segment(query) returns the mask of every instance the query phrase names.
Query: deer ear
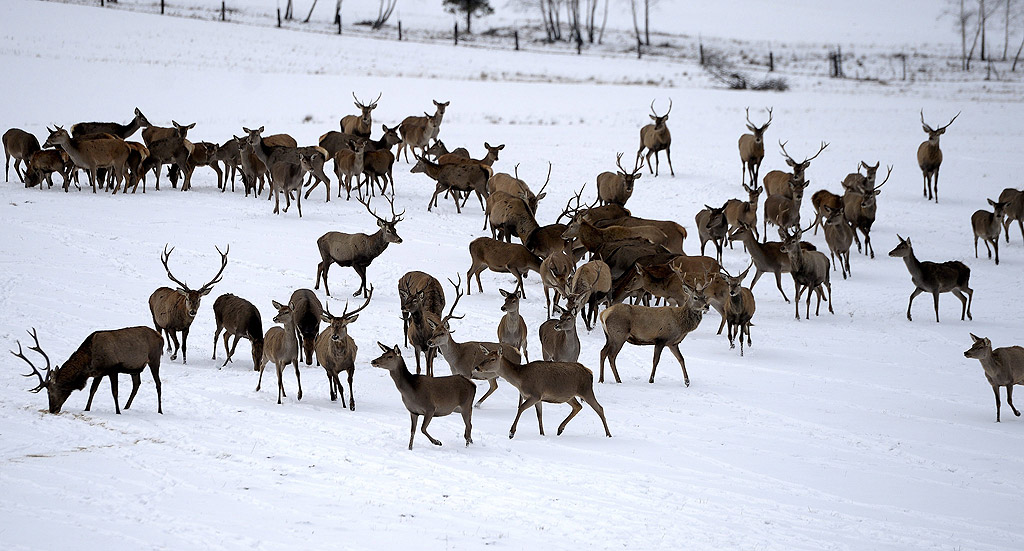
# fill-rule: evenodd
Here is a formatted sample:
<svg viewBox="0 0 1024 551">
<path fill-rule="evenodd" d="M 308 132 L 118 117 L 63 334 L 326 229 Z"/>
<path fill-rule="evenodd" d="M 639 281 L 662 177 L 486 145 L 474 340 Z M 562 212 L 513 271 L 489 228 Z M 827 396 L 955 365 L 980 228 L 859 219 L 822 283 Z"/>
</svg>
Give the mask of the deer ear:
<svg viewBox="0 0 1024 551">
<path fill-rule="evenodd" d="M 972 333 L 969 333 L 969 334 L 973 340 L 973 341 L 977 342 L 983 340 Z"/>
<path fill-rule="evenodd" d="M 433 321 L 429 319 L 427 319 L 427 323 L 431 330 L 436 330 L 436 329 L 438 325 Z"/>
<path fill-rule="evenodd" d="M 356 321 L 358 319 L 359 315 L 360 314 L 356 314 L 354 315 L 348 316 L 347 321 L 347 323 L 352 323 Z"/>
<path fill-rule="evenodd" d="M 262 124 L 258 130 L 259 133 L 261 133 L 265 130 L 265 126 L 262 126 Z"/>
<path fill-rule="evenodd" d="M 499 151 L 504 149 L 505 148 L 505 144 L 502 144 L 497 147 L 497 150 L 499 150 Z"/>
<path fill-rule="evenodd" d="M 384 353 L 391 351 L 391 349 L 390 348 L 379 341 L 377 341 L 377 344 Z"/>
<path fill-rule="evenodd" d="M 522 297 L 523 299 L 523 292 L 521 288 L 516 291 L 516 296 L 521 299 Z"/>
<path fill-rule="evenodd" d="M 179 287 L 175 291 L 183 296 L 187 296 L 188 292 L 184 289 Z"/>
<path fill-rule="evenodd" d="M 658 118 L 653 115 L 649 115 L 649 116 L 651 119 L 656 121 L 657 119 Z"/>
<path fill-rule="evenodd" d="M 212 290 L 212 288 L 208 288 L 210 289 L 206 289 L 201 292 L 200 296 L 205 296 L 209 294 Z"/>
<path fill-rule="evenodd" d="M 990 199 L 987 199 L 988 204 L 991 206 L 995 207 L 996 205 L 996 203 Z"/>
<path fill-rule="evenodd" d="M 391 351 L 400 356 L 401 354 L 401 352 L 397 343 Z"/>
<path fill-rule="evenodd" d="M 272 300 L 272 305 L 277 309 L 283 309 L 285 306 L 278 302 L 274 300 Z"/>
<path fill-rule="evenodd" d="M 330 324 L 332 322 L 333 318 L 325 312 L 321 312 L 321 320 L 326 323 Z"/>
<path fill-rule="evenodd" d="M 750 124 L 748 123 L 746 126 L 748 130 L 752 131 L 752 132 L 756 131 L 756 128 Z"/>
<path fill-rule="evenodd" d="M 506 291 L 502 289 L 499 289 L 500 295 L 507 298 L 509 295 L 510 294 Z"/>
</svg>

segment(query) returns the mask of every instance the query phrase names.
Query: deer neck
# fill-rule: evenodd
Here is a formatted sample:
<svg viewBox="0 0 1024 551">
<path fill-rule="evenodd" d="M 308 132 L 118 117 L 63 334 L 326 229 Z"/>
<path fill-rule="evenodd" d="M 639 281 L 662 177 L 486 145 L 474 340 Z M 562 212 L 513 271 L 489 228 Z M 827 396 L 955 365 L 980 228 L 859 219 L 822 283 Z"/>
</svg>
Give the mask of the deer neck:
<svg viewBox="0 0 1024 551">
<path fill-rule="evenodd" d="M 394 369 L 390 369 L 389 372 L 398 389 L 403 396 L 413 393 L 415 389 L 414 385 L 415 377 L 408 369 L 403 358 L 399 358 L 399 365 Z"/>
<path fill-rule="evenodd" d="M 80 390 L 84 388 L 89 377 L 105 375 L 102 373 L 96 373 L 89 369 L 92 362 L 91 346 L 92 346 L 92 336 L 91 335 L 76 352 L 72 354 L 64 364 L 55 374 L 55 383 L 60 388 L 71 390 Z"/>
<path fill-rule="evenodd" d="M 445 359 L 451 363 L 458 363 L 458 360 L 461 359 L 463 350 L 460 344 L 454 341 L 450 334 L 447 334 L 442 342 L 436 346 L 436 347 Z"/>
<path fill-rule="evenodd" d="M 509 359 L 503 356 L 498 359 L 498 367 L 496 374 L 507 381 L 518 389 L 521 385 L 521 381 L 520 372 L 523 364 L 514 363 Z"/>
<path fill-rule="evenodd" d="M 265 143 L 262 137 L 261 137 L 258 143 L 250 148 L 258 159 L 269 169 L 270 168 L 269 159 L 270 148 Z"/>
<path fill-rule="evenodd" d="M 743 237 L 742 241 L 751 255 L 751 257 L 759 263 L 768 260 L 766 253 L 760 242 L 756 239 L 751 231 L 747 231 Z"/>
<path fill-rule="evenodd" d="M 143 127 L 139 117 L 135 117 L 130 123 L 121 127 L 120 136 L 124 139 L 126 139 L 132 135 L 141 128 Z"/>
<path fill-rule="evenodd" d="M 903 259 L 911 275 L 916 278 L 922 275 L 923 271 L 921 262 L 915 256 L 911 248 Z"/>
</svg>

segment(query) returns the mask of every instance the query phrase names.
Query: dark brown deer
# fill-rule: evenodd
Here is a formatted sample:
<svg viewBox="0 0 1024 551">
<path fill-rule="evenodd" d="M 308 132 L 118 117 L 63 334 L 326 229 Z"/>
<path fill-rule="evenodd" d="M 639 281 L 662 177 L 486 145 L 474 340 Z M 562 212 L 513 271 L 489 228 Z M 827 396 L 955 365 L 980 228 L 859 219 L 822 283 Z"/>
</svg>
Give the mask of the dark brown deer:
<svg viewBox="0 0 1024 551">
<path fill-rule="evenodd" d="M 1004 213 L 1008 203 L 1002 202 L 997 202 L 987 199 L 988 203 L 993 207 L 994 212 L 979 210 L 972 215 L 971 220 L 976 258 L 978 258 L 977 247 L 979 238 L 983 241 L 988 252 L 988 257 L 992 258 L 993 248 L 995 252 L 995 265 L 999 266 L 998 246 Z"/>
<path fill-rule="evenodd" d="M 328 324 L 327 328 L 317 336 L 315 343 L 317 361 L 325 370 L 329 382 L 330 396 L 331 401 L 336 401 L 340 394 L 342 407 L 345 403 L 344 391 L 339 376 L 342 371 L 346 372 L 349 389 L 349 410 L 354 412 L 354 392 L 352 387 L 356 355 L 358 349 L 354 341 L 348 333 L 348 326 L 357 320 L 359 312 L 368 306 L 373 291 L 372 286 L 363 305 L 349 313 L 347 301 L 342 316 L 333 316 L 327 308 L 322 314 L 323 321 Z"/>
<path fill-rule="evenodd" d="M 789 195 L 777 194 L 771 195 L 765 200 L 764 215 L 764 237 L 767 238 L 767 227 L 769 223 L 778 227 L 781 232 L 794 228 L 800 229 L 800 210 L 805 189 L 810 183 L 809 179 L 799 183 L 794 179 L 789 182 Z"/>
<path fill-rule="evenodd" d="M 127 124 L 121 124 L 114 122 L 85 122 L 72 125 L 70 129 L 72 137 L 77 138 L 88 135 L 95 134 L 110 134 L 125 139 L 130 137 L 141 128 L 146 128 L 152 125 L 138 108 L 134 109 L 134 118 Z"/>
<path fill-rule="evenodd" d="M 437 204 L 437 197 L 444 191 L 462 192 L 467 194 L 466 201 L 470 192 L 474 192 L 478 197 L 482 210 L 486 211 L 484 200 L 487 195 L 487 182 L 491 175 L 490 168 L 477 163 L 454 163 L 442 165 L 434 163 L 419 155 L 414 155 L 417 162 L 409 172 L 416 173 L 423 173 L 436 182 L 435 190 L 428 204 L 428 212 Z M 460 205 L 459 194 L 451 193 L 458 213 L 460 213 L 464 199 Z"/>
<path fill-rule="evenodd" d="M 752 133 L 740 135 L 738 144 L 742 167 L 742 176 L 741 183 L 745 185 L 745 181 L 749 173 L 752 186 L 757 187 L 759 168 L 764 156 L 764 143 L 763 139 L 764 133 L 772 121 L 772 108 L 766 108 L 769 116 L 767 122 L 758 128 L 749 118 L 749 108 L 746 108 L 746 127 Z"/>
<path fill-rule="evenodd" d="M 176 333 L 182 334 L 180 347 L 183 363 L 187 363 L 187 337 L 192 323 L 199 309 L 201 298 L 211 292 L 214 285 L 221 281 L 227 263 L 230 246 L 223 252 L 216 248 L 221 257 L 221 266 L 216 275 L 208 282 L 196 290 L 190 289 L 187 284 L 173 276 L 168 265 L 169 256 L 175 248 L 168 249 L 166 245 L 160 258 L 169 279 L 180 287 L 176 289 L 161 287 L 153 292 L 149 299 L 150 308 L 155 328 L 158 332 L 162 331 L 168 336 L 168 352 L 171 352 L 171 342 L 173 342 L 174 350 L 170 357 L 172 361 L 176 359 L 179 348 L 179 343 Z"/>
<path fill-rule="evenodd" d="M 344 267 L 351 266 L 361 278 L 361 285 L 352 296 L 367 295 L 366 270 L 373 260 L 382 254 L 390 243 L 402 244 L 402 238 L 397 234 L 396 225 L 401 222 L 404 211 L 395 215 L 393 200 L 385 196 L 391 207 L 391 218 L 386 220 L 376 215 L 375 211 L 371 210 L 368 202 L 360 200 L 368 212 L 376 219 L 379 230 L 373 234 L 350 234 L 334 231 L 325 233 L 316 241 L 322 259 L 317 269 L 315 289 L 319 288 L 320 279 L 323 278 L 326 294 L 330 296 L 327 280 L 330 266 L 334 264 Z"/>
<path fill-rule="evenodd" d="M 485 237 L 480 237 L 472 241 L 469 246 L 471 265 L 467 273 L 467 294 L 471 294 L 471 280 L 475 274 L 479 292 L 483 292 L 480 274 L 486 269 L 500 273 L 509 273 L 516 277 L 518 288 L 523 289 L 523 278 L 528 276 L 529 271 L 539 272 L 542 260 L 523 245 L 506 243 Z M 525 290 L 523 294 L 525 299 Z"/>
<path fill-rule="evenodd" d="M 452 154 L 460 156 L 469 160 L 470 156 L 468 149 L 461 147 L 456 148 L 450 152 L 440 139 L 435 140 L 434 144 L 427 148 L 425 152 L 425 156 L 431 156 L 435 161 L 443 155 Z"/>
<path fill-rule="evenodd" d="M 844 190 L 864 193 L 874 188 L 877 175 L 877 171 L 880 166 L 880 161 L 871 166 L 864 161 L 860 161 L 858 165 L 858 172 L 848 174 L 844 179 L 841 184 Z M 861 175 L 859 171 L 863 167 L 867 173 Z"/>
<path fill-rule="evenodd" d="M 645 158 L 647 166 L 651 169 L 650 157 L 653 153 L 656 162 L 651 172 L 658 177 L 660 166 L 659 152 L 664 150 L 670 167 L 671 176 L 674 176 L 670 154 L 671 140 L 671 134 L 666 124 L 673 104 L 670 98 L 669 108 L 664 115 L 658 115 L 654 108 L 654 100 L 651 104 L 652 113 L 650 117 L 655 123 L 646 125 L 640 129 L 640 147 L 637 154 L 638 159 L 645 149 L 648 149 Z"/>
<path fill-rule="evenodd" d="M 848 275 L 852 275 L 849 264 L 849 255 L 854 236 L 854 229 L 846 218 L 843 210 L 834 210 L 828 206 L 824 206 L 825 216 L 824 231 L 826 242 L 829 248 L 834 271 L 836 264 L 841 268 L 843 278 L 847 279 Z M 837 254 L 839 258 L 838 264 L 836 260 Z"/>
<path fill-rule="evenodd" d="M 959 115 L 960 111 L 944 126 L 933 129 L 925 122 L 922 108 L 921 113 L 921 121 L 923 129 L 928 135 L 928 139 L 919 146 L 917 155 L 918 163 L 923 175 L 923 195 L 929 200 L 934 199 L 938 203 L 938 189 L 939 171 L 943 158 L 939 143 L 940 137 Z"/>
<path fill-rule="evenodd" d="M 616 164 L 619 170 L 618 172 L 602 172 L 597 176 L 598 204 L 612 204 L 624 206 L 633 193 L 635 181 L 642 177 L 643 160 L 638 154 L 634 169 L 628 172 L 621 164 L 623 153 L 618 153 L 616 157 Z"/>
<path fill-rule="evenodd" d="M 580 266 L 572 276 L 569 286 L 569 292 L 576 297 L 583 313 L 583 319 L 588 331 L 592 330 L 593 326 L 597 319 L 597 307 L 600 302 L 608 299 L 612 286 L 611 271 L 607 264 L 600 260 L 594 260 Z"/>
<path fill-rule="evenodd" d="M 499 288 L 504 300 L 501 310 L 504 314 L 499 322 L 497 329 L 498 342 L 512 347 L 521 352 L 524 358 L 528 361 L 528 331 L 525 321 L 518 311 L 522 292 L 517 288 L 510 292 Z"/>
<path fill-rule="evenodd" d="M 364 156 L 364 182 L 370 190 L 371 194 L 375 193 L 373 185 L 377 185 L 382 179 L 381 193 L 385 193 L 388 183 L 392 188 L 392 196 L 394 189 L 393 165 L 397 156 L 390 150 L 397 144 L 401 142 L 397 132 L 397 127 L 391 128 L 382 125 L 384 129 L 384 134 L 381 139 L 384 145 L 375 147 L 371 152 L 368 148 Z"/>
<path fill-rule="evenodd" d="M 441 442 L 427 433 L 427 427 L 434 417 L 446 416 L 456 411 L 462 415 L 465 427 L 465 439 L 467 448 L 472 442 L 472 414 L 476 388 L 475 384 L 467 378 L 457 375 L 438 377 L 415 375 L 409 372 L 397 344 L 392 349 L 378 341 L 378 345 L 383 352 L 381 356 L 370 362 L 372 366 L 388 370 L 402 397 L 403 402 L 410 414 L 412 424 L 408 448 L 412 449 L 419 417 L 424 416 L 421 431 L 434 445 L 441 446 Z"/>
<path fill-rule="evenodd" d="M 24 354 L 19 341 L 18 352 L 10 352 L 28 363 L 33 371 L 25 377 L 37 376 L 39 384 L 29 391 L 36 393 L 44 389 L 47 391 L 49 412 L 55 414 L 60 412 L 63 405 L 74 390 L 83 390 L 89 378 L 94 378 L 85 411 L 90 411 L 93 398 L 103 378 L 109 377 L 116 413 L 120 415 L 117 374 L 124 373 L 131 375 L 133 388 L 124 409 L 129 409 L 141 383 L 140 373 L 148 364 L 155 383 L 158 401 L 158 413 L 162 413 L 162 397 L 159 370 L 163 341 L 159 334 L 151 329 L 139 326 L 107 331 L 92 332 L 61 367 L 51 365 L 50 359 L 40 346 L 35 329 L 28 331 L 35 344 L 28 348 L 42 356 L 46 362 L 45 372 L 41 373 Z"/>
<path fill-rule="evenodd" d="M 197 124 L 181 125 L 172 120 L 173 132 L 165 137 L 163 132 L 157 134 L 158 138 L 145 141 L 150 153 L 143 166 L 146 171 L 153 169 L 156 175 L 156 189 L 159 190 L 159 184 L 161 168 L 165 164 L 171 165 L 168 172 L 173 174 L 175 167 L 185 170 L 185 181 L 181 190 L 186 190 L 190 186 L 192 173 L 188 169 L 188 159 L 191 151 L 190 144 L 187 139 L 187 132 Z M 176 179 L 169 175 L 172 182 L 172 187 L 176 187 Z M 148 133 L 144 131 L 142 136 L 146 137 Z M 149 127 L 147 131 L 154 129 L 156 127 Z"/>
<path fill-rule="evenodd" d="M 737 276 L 733 276 L 726 271 L 724 280 L 728 287 L 727 296 L 724 302 L 724 319 L 728 325 L 727 334 L 731 349 L 735 347 L 734 338 L 738 337 L 740 345 L 741 358 L 744 354 L 744 335 L 746 336 L 747 346 L 752 346 L 750 334 L 751 321 L 756 309 L 756 302 L 751 290 L 742 286 L 742 282 L 749 272 L 750 265 L 744 271 Z"/>
<path fill-rule="evenodd" d="M 283 325 L 271 327 L 264 336 L 264 353 L 259 370 L 260 374 L 256 391 L 260 391 L 264 371 L 267 364 L 271 362 L 275 363 L 279 392 L 277 402 L 279 406 L 286 395 L 283 384 L 283 370 L 290 364 L 294 365 L 298 388 L 297 399 L 301 401 L 302 393 L 298 357 L 300 349 L 291 305 L 284 305 L 272 300 L 273 305 L 278 312 L 272 320 Z"/>
<path fill-rule="evenodd" d="M 997 416 L 996 422 L 1000 422 L 1000 411 L 1001 407 L 999 391 L 1000 386 L 1006 387 L 1007 402 L 1016 417 L 1022 414 L 1015 408 L 1012 402 L 1012 391 L 1014 385 L 1024 385 L 1024 348 L 1018 346 L 1004 347 L 993 349 L 990 339 L 979 337 L 971 333 L 973 344 L 971 348 L 964 352 L 965 357 L 979 360 L 984 370 L 986 378 L 992 387 L 995 397 Z"/>
<path fill-rule="evenodd" d="M 1003 226 L 1005 233 L 1006 242 L 1009 243 L 1009 228 L 1012 222 L 1016 220 L 1021 231 L 1022 237 L 1024 239 L 1024 192 L 1013 188 L 1006 188 L 999 195 L 998 201 L 1008 204 L 1004 210 L 1004 217 Z"/>
<path fill-rule="evenodd" d="M 66 193 L 69 187 L 73 166 L 67 154 L 62 151 L 54 149 L 36 151 L 29 159 L 24 174 L 25 187 L 33 187 L 42 183 L 45 178 L 49 187 L 53 187 L 52 173 L 59 173 L 63 179 L 63 188 Z"/>
<path fill-rule="evenodd" d="M 365 138 L 369 138 L 372 127 L 372 112 L 377 106 L 377 104 L 382 94 L 372 102 L 368 104 L 364 104 L 352 93 L 355 102 L 355 106 L 360 110 L 360 115 L 345 115 L 340 121 L 340 127 L 344 133 L 351 134 Z"/>
<path fill-rule="evenodd" d="M 398 289 L 403 320 L 403 330 L 406 336 L 405 343 L 408 347 L 409 318 L 410 314 L 409 303 L 418 296 L 422 297 L 423 307 L 425 311 L 433 313 L 440 319 L 445 305 L 445 299 L 442 286 L 438 280 L 429 274 L 419 271 L 409 271 L 398 280 Z"/>
<path fill-rule="evenodd" d="M 264 335 L 260 312 L 250 301 L 226 292 L 214 301 L 213 310 L 215 315 L 216 327 L 214 338 L 212 359 L 216 360 L 217 341 L 222 329 L 226 358 L 222 367 L 226 366 L 230 362 L 240 339 L 244 338 L 250 341 L 254 370 L 259 370 L 261 360 L 263 356 Z M 235 338 L 229 350 L 228 341 L 231 336 Z"/>
<path fill-rule="evenodd" d="M 19 165 L 22 161 L 27 164 L 33 154 L 37 152 L 41 149 L 37 138 L 32 134 L 17 128 L 11 128 L 3 134 L 2 141 L 4 147 L 5 157 L 5 181 L 9 181 L 10 158 L 15 158 L 14 167 L 18 177 L 23 183 L 25 179 Z"/>
<path fill-rule="evenodd" d="M 292 309 L 292 317 L 298 333 L 299 343 L 305 358 L 306 365 L 312 365 L 316 339 L 320 333 L 319 329 L 324 310 L 323 306 L 313 290 L 306 289 L 298 289 L 292 293 L 288 303 Z"/>
<path fill-rule="evenodd" d="M 970 268 L 958 261 L 950 261 L 942 263 L 938 263 L 927 261 L 919 261 L 914 254 L 910 237 L 904 239 L 897 234 L 900 243 L 889 253 L 890 257 L 903 258 L 915 286 L 908 303 L 907 318 L 912 322 L 911 309 L 913 300 L 921 293 L 928 292 L 933 294 L 936 322 L 939 323 L 938 307 L 940 293 L 950 292 L 962 302 L 962 322 L 966 314 L 967 319 L 973 319 L 970 310 L 970 306 L 973 299 L 973 289 L 969 288 Z"/>
<path fill-rule="evenodd" d="M 545 294 L 547 314 L 550 318 L 552 304 L 557 306 L 560 298 L 568 296 L 568 282 L 575 268 L 572 258 L 563 251 L 558 251 L 545 258 L 541 263 L 539 273 Z M 551 300 L 550 290 L 554 292 L 554 301 Z"/>
</svg>

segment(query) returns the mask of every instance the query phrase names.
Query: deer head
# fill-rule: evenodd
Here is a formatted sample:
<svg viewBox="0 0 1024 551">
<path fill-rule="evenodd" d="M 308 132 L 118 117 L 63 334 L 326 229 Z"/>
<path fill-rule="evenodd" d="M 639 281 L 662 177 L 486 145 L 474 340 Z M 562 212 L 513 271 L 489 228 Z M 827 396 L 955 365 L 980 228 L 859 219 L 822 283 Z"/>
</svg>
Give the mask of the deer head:
<svg viewBox="0 0 1024 551">
<path fill-rule="evenodd" d="M 485 148 L 488 152 L 485 158 L 490 158 L 494 160 L 492 161 L 497 161 L 499 157 L 499 151 L 504 149 L 505 145 L 501 144 L 497 146 L 491 146 L 489 143 L 485 142 L 484 143 Z"/>
<path fill-rule="evenodd" d="M 753 188 L 745 184 L 742 184 L 744 189 L 748 192 L 748 202 L 751 204 L 756 205 L 758 201 L 760 195 L 763 191 L 763 186 L 758 187 L 755 183 Z"/>
<path fill-rule="evenodd" d="M 658 115 L 654 107 L 655 100 L 652 100 L 651 107 L 652 114 L 648 116 L 653 120 L 655 125 L 655 129 L 658 130 L 665 128 L 665 124 L 669 117 L 670 112 L 672 107 L 672 101 L 670 97 L 670 101 L 668 109 L 664 115 Z"/>
<path fill-rule="evenodd" d="M 771 123 L 772 121 L 772 108 L 766 108 L 769 115 L 768 121 L 763 125 L 759 127 L 752 122 L 749 117 L 749 108 L 746 108 L 746 118 L 747 122 L 746 126 L 753 134 L 755 143 L 759 144 L 763 144 L 763 135 Z"/>
<path fill-rule="evenodd" d="M 902 258 L 907 257 L 913 254 L 911 240 L 909 237 L 905 239 L 897 234 L 897 237 L 899 241 L 898 245 L 888 253 L 888 256 Z"/>
<path fill-rule="evenodd" d="M 255 150 L 257 146 L 261 143 L 262 139 L 261 133 L 265 130 L 264 126 L 260 126 L 259 128 L 254 130 L 247 128 L 243 127 L 243 131 L 246 133 L 245 142 Z"/>
<path fill-rule="evenodd" d="M 272 300 L 272 304 L 277 311 L 277 313 L 273 318 L 273 322 L 288 326 L 292 321 L 293 310 L 294 306 L 290 303 L 286 305 Z"/>
<path fill-rule="evenodd" d="M 742 282 L 748 274 L 753 264 L 753 260 L 747 268 L 737 276 L 732 276 L 723 266 L 722 270 L 724 274 L 724 280 L 728 287 L 728 293 L 732 298 L 740 295 L 742 287 Z"/>
<path fill-rule="evenodd" d="M 990 339 L 976 336 L 972 333 L 969 333 L 973 341 L 973 346 L 964 352 L 964 356 L 968 358 L 981 359 L 988 357 L 992 352 L 992 348 Z"/>
<path fill-rule="evenodd" d="M 177 135 L 181 138 L 186 138 L 189 130 L 195 127 L 196 123 L 194 123 L 187 125 L 182 125 L 172 120 L 172 124 L 176 131 Z"/>
<path fill-rule="evenodd" d="M 522 292 L 518 285 L 514 290 L 510 292 L 502 289 L 499 289 L 500 294 L 505 298 L 504 302 L 501 308 L 501 312 L 512 312 L 514 313 L 519 311 L 519 304 L 522 297 Z"/>
<path fill-rule="evenodd" d="M 36 329 L 28 331 L 35 344 L 28 349 L 40 354 L 46 362 L 45 372 L 41 372 L 24 354 L 20 341 L 16 341 L 18 348 L 17 352 L 11 351 L 12 355 L 20 358 L 30 366 L 32 373 L 22 375 L 26 377 L 38 377 L 39 384 L 28 391 L 37 393 L 44 389 L 47 391 L 49 412 L 53 414 L 59 413 L 64 403 L 75 388 L 62 385 L 58 366 L 51 366 L 51 362 L 47 354 L 41 349 L 37 336 Z"/>
<path fill-rule="evenodd" d="M 165 269 L 168 279 L 180 286 L 175 290 L 185 298 L 186 313 L 189 318 L 194 318 L 200 305 L 201 298 L 211 292 L 214 285 L 220 282 L 223 276 L 223 272 L 227 264 L 227 259 L 230 249 L 230 245 L 227 246 L 226 251 L 221 252 L 218 246 L 216 248 L 221 257 L 221 265 L 219 270 L 215 276 L 208 282 L 198 289 L 194 290 L 190 289 L 186 283 L 177 279 L 171 272 L 168 265 L 169 256 L 173 252 L 174 248 L 167 249 L 168 245 L 165 244 L 165 248 L 161 256 L 161 261 Z"/>
<path fill-rule="evenodd" d="M 372 112 L 377 106 L 377 102 L 380 98 L 382 94 L 381 94 L 372 102 L 368 104 L 364 104 L 357 98 L 353 92 L 353 97 L 355 101 L 355 106 L 361 111 L 360 120 L 361 125 L 368 128 L 372 122 Z"/>
<path fill-rule="evenodd" d="M 934 145 L 938 145 L 939 141 L 939 138 L 945 131 L 955 120 L 959 116 L 960 112 L 959 112 L 945 125 L 934 129 L 925 122 L 922 109 L 920 113 L 923 130 L 928 134 L 928 141 Z"/>
<path fill-rule="evenodd" d="M 622 178 L 625 189 L 627 193 L 632 193 L 634 186 L 634 182 L 642 176 L 643 158 L 639 155 L 636 156 L 635 166 L 631 171 L 624 168 L 621 163 L 623 153 L 619 152 L 616 157 L 616 164 L 619 170 L 619 176 Z"/>
<path fill-rule="evenodd" d="M 389 243 L 402 243 L 402 239 L 397 233 L 396 229 L 397 223 L 401 222 L 405 211 L 404 209 L 401 213 L 396 214 L 394 210 L 393 197 L 383 196 L 389 203 L 391 210 L 391 218 L 387 220 L 376 215 L 375 211 L 370 208 L 369 203 L 369 198 L 359 198 L 357 199 L 376 220 L 384 239 Z"/>
<path fill-rule="evenodd" d="M 147 127 L 151 126 L 151 124 L 141 111 L 136 107 L 134 111 L 134 118 L 133 123 L 137 123 L 141 127 Z"/>
<path fill-rule="evenodd" d="M 450 103 L 450 101 L 444 102 L 439 102 L 435 100 L 432 100 L 434 105 L 436 106 L 436 112 L 439 116 L 443 116 L 445 112 L 446 108 Z"/>
<path fill-rule="evenodd" d="M 377 343 L 383 353 L 381 356 L 371 361 L 371 365 L 375 367 L 385 369 L 390 371 L 398 368 L 404 364 L 404 360 L 402 357 L 401 352 L 397 344 L 393 348 L 389 347 L 378 341 Z"/>
<path fill-rule="evenodd" d="M 61 126 L 55 126 L 51 130 L 48 126 L 46 131 L 51 132 L 43 145 L 43 148 L 56 147 L 56 146 L 66 144 L 71 138 L 67 131 Z"/>
<path fill-rule="evenodd" d="M 327 302 L 324 303 L 325 309 L 321 316 L 322 320 L 330 326 L 326 330 L 329 334 L 331 341 L 338 343 L 343 341 L 348 337 L 347 328 L 349 324 L 356 321 L 358 317 L 358 313 L 367 307 L 373 294 L 373 287 L 371 286 L 363 304 L 355 310 L 349 312 L 347 300 L 342 316 L 334 316 L 330 313 Z"/>
</svg>

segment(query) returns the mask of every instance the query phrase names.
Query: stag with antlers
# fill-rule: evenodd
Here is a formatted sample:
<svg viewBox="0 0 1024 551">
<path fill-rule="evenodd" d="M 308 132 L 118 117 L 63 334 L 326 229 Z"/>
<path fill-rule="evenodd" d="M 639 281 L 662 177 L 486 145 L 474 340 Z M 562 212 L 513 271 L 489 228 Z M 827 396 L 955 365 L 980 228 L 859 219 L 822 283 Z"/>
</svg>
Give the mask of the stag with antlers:
<svg viewBox="0 0 1024 551">
<path fill-rule="evenodd" d="M 918 162 L 923 174 L 923 195 L 929 200 L 934 199 L 938 203 L 938 189 L 939 171 L 942 160 L 942 153 L 939 145 L 940 137 L 959 115 L 960 111 L 944 126 L 934 129 L 925 122 L 922 108 L 921 113 L 921 122 L 924 130 L 928 135 L 928 139 L 920 144 L 917 155 Z"/>
<path fill-rule="evenodd" d="M 182 332 L 180 347 L 183 363 L 187 363 L 187 337 L 192 323 L 199 309 L 201 298 L 211 292 L 214 285 L 220 282 L 227 263 L 230 246 L 223 252 L 216 248 L 221 257 L 221 266 L 216 275 L 207 283 L 195 290 L 190 289 L 187 284 L 175 277 L 168 266 L 169 257 L 175 248 L 168 249 L 166 244 L 164 251 L 160 257 L 168 278 L 179 286 L 178 288 L 160 287 L 149 297 L 149 304 L 155 327 L 158 333 L 162 331 L 168 336 L 168 351 L 171 352 L 171 341 L 175 349 L 169 358 L 173 361 L 177 358 L 179 343 L 176 333 Z"/>
<path fill-rule="evenodd" d="M 391 209 L 391 218 L 387 220 L 376 215 L 375 211 L 370 208 L 368 198 L 357 199 L 377 221 L 378 231 L 370 235 L 360 233 L 354 234 L 333 231 L 326 233 L 316 241 L 322 260 L 318 265 L 316 278 L 315 289 L 318 289 L 322 276 L 326 294 L 330 296 L 327 280 L 329 268 L 333 264 L 352 267 L 360 277 L 362 283 L 353 296 L 368 296 L 366 280 L 366 270 L 373 260 L 382 254 L 390 243 L 402 244 L 402 238 L 397 234 L 396 226 L 402 219 L 405 211 L 395 214 L 393 198 L 385 195 Z"/>
<path fill-rule="evenodd" d="M 322 320 L 329 325 L 316 339 L 316 354 L 318 363 L 324 367 L 329 383 L 330 401 L 335 401 L 340 394 L 342 406 L 345 406 L 345 396 L 339 376 L 340 372 L 346 372 L 349 389 L 349 409 L 354 411 L 355 407 L 352 386 L 357 348 L 356 344 L 348 333 L 349 324 L 356 321 L 359 313 L 368 306 L 373 292 L 371 285 L 363 304 L 353 311 L 348 311 L 348 304 L 347 300 L 342 315 L 333 317 L 326 302 L 325 311 L 322 315 Z"/>
<path fill-rule="evenodd" d="M 651 154 L 655 155 L 655 164 L 651 173 L 658 177 L 660 162 L 658 153 L 664 149 L 670 168 L 671 175 L 674 176 L 670 154 L 671 140 L 671 135 L 666 123 L 672 108 L 672 100 L 670 99 L 669 107 L 664 115 L 658 115 L 654 107 L 654 103 L 652 99 L 650 117 L 655 123 L 648 124 L 641 128 L 640 135 L 640 147 L 637 154 L 638 158 L 647 148 L 645 158 L 648 168 L 652 168 L 650 161 Z"/>
<path fill-rule="evenodd" d="M 763 136 L 772 121 L 772 108 L 766 108 L 769 116 L 768 121 L 758 128 L 749 118 L 749 108 L 746 108 L 746 127 L 751 133 L 741 135 L 738 144 L 742 167 L 742 176 L 741 183 L 745 184 L 746 177 L 749 174 L 752 187 L 756 188 L 757 186 L 759 168 L 764 156 L 764 145 Z"/>
<path fill-rule="evenodd" d="M 780 148 L 786 162 L 793 170 L 792 174 L 775 169 L 764 176 L 763 185 L 768 196 L 779 195 L 792 199 L 790 180 L 794 181 L 798 187 L 805 183 L 805 170 L 809 168 L 810 162 L 818 156 L 829 146 L 828 142 L 821 142 L 818 152 L 800 162 L 794 160 L 785 149 L 786 142 L 779 141 Z"/>
<path fill-rule="evenodd" d="M 378 98 L 367 104 L 362 103 L 353 92 L 352 95 L 355 101 L 355 105 L 360 111 L 360 115 L 346 115 L 340 121 L 340 126 L 343 133 L 369 139 L 372 127 L 372 111 L 377 107 L 377 103 L 383 94 L 379 94 Z"/>
</svg>

